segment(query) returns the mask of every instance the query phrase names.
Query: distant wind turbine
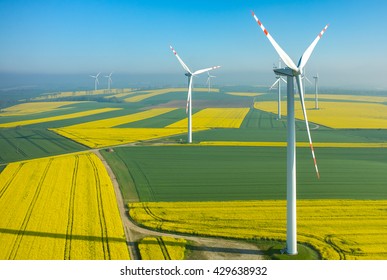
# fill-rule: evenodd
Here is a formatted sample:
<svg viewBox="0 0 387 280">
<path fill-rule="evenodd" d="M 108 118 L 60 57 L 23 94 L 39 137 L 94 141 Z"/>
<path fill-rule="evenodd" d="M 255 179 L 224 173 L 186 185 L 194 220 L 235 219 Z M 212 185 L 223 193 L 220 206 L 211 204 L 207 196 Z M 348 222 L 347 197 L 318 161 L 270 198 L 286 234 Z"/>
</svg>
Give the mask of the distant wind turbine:
<svg viewBox="0 0 387 280">
<path fill-rule="evenodd" d="M 95 90 L 97 90 L 97 85 L 99 84 L 98 77 L 100 75 L 100 71 L 98 74 L 94 76 L 92 75 L 89 76 L 95 79 Z"/>
<path fill-rule="evenodd" d="M 211 78 L 213 78 L 217 77 L 212 75 L 208 72 L 207 71 L 208 76 L 206 84 L 208 84 L 208 92 L 212 91 L 211 90 Z"/>
<path fill-rule="evenodd" d="M 113 73 L 112 71 L 108 76 L 103 76 L 107 78 L 108 78 L 108 90 L 110 91 L 112 81 L 111 77 Z"/>
<path fill-rule="evenodd" d="M 185 71 L 187 71 L 185 75 L 188 77 L 188 90 L 187 101 L 186 112 L 188 115 L 188 143 L 192 143 L 192 95 L 193 81 L 193 77 L 206 72 L 219 68 L 221 66 L 216 66 L 199 70 L 192 72 L 188 67 L 182 60 L 172 46 L 170 46 L 171 49 Z"/>
<path fill-rule="evenodd" d="M 310 85 L 314 85 L 313 84 L 308 78 L 306 75 L 306 70 L 304 67 L 303 72 L 301 79 L 306 80 Z M 304 82 L 303 85 L 303 93 L 306 94 L 306 82 Z M 305 95 L 304 96 L 305 98 Z"/>
<path fill-rule="evenodd" d="M 287 76 L 287 242 L 285 250 L 287 254 L 294 255 L 298 253 L 297 248 L 297 235 L 296 212 L 296 149 L 295 126 L 294 101 L 294 77 L 296 80 L 299 91 L 301 104 L 305 121 L 310 146 L 317 176 L 319 178 L 319 173 L 314 152 L 305 106 L 304 99 L 302 79 L 303 70 L 313 51 L 318 42 L 328 27 L 328 24 L 324 28 L 302 55 L 297 66 L 293 61 L 277 43 L 253 12 L 252 13 L 254 18 L 272 45 L 287 67 L 280 69 L 275 69 L 274 72 L 278 75 Z"/>
<path fill-rule="evenodd" d="M 316 76 L 312 77 L 315 79 L 315 109 L 319 110 L 317 109 L 319 109 L 318 100 L 318 82 L 319 76 L 317 72 Z"/>
<path fill-rule="evenodd" d="M 277 118 L 278 120 L 281 119 L 281 80 L 287 83 L 285 79 L 278 75 L 276 75 L 276 79 L 277 79 L 270 88 L 270 90 L 274 88 L 277 84 L 278 86 L 278 116 Z M 281 59 L 279 59 L 278 69 L 279 68 L 281 68 Z M 277 69 L 278 68 L 274 65 L 273 69 Z"/>
</svg>

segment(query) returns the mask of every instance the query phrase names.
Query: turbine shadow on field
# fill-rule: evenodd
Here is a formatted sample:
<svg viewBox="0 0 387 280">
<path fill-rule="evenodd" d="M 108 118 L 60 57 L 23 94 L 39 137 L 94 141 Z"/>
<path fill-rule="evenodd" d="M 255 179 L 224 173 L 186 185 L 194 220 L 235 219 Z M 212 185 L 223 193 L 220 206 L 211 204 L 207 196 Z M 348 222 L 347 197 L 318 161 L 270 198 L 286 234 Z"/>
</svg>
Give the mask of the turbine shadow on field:
<svg viewBox="0 0 387 280">
<path fill-rule="evenodd" d="M 27 236 L 44 237 L 53 238 L 66 239 L 66 234 L 58 233 L 43 232 L 33 231 L 22 231 L 14 229 L 12 229 L 0 228 L 0 233 L 5 234 L 10 234 Z M 102 243 L 102 236 L 97 236 L 77 235 L 71 235 L 71 239 L 73 240 L 94 241 L 101 241 Z M 125 238 L 115 237 L 108 237 L 108 242 L 126 242 Z"/>
</svg>

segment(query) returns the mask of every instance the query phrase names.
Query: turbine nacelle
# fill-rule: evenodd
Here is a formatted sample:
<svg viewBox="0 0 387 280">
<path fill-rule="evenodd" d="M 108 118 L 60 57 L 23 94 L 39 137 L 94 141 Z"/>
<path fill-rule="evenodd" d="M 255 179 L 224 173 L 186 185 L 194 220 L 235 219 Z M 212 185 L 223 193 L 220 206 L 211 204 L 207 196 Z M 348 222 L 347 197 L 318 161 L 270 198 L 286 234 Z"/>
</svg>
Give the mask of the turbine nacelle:
<svg viewBox="0 0 387 280">
<path fill-rule="evenodd" d="M 284 67 L 286 68 L 276 68 L 272 71 L 274 71 L 276 75 L 283 76 L 294 76 L 299 75 L 298 73 L 288 67 Z"/>
</svg>

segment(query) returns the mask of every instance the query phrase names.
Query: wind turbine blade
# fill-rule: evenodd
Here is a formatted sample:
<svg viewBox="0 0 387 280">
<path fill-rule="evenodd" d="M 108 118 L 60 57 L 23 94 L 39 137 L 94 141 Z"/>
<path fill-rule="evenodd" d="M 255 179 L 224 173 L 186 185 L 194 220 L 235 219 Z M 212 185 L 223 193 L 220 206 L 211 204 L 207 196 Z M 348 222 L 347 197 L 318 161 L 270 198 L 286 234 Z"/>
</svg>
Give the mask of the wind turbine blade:
<svg viewBox="0 0 387 280">
<path fill-rule="evenodd" d="M 187 72 L 192 74 L 192 73 L 188 67 L 182 60 L 177 53 L 173 48 L 174 47 L 170 46 L 171 49 L 182 66 Z"/>
<path fill-rule="evenodd" d="M 269 90 L 273 89 L 275 86 L 276 85 L 279 83 L 280 79 L 277 79 L 272 85 Z"/>
<path fill-rule="evenodd" d="M 192 90 L 192 75 L 189 79 L 189 85 L 188 90 L 187 101 L 186 110 L 186 114 L 188 114 L 189 103 L 191 98 Z"/>
<path fill-rule="evenodd" d="M 292 60 L 285 52 L 277 43 L 269 33 L 266 28 L 262 25 L 261 21 L 257 18 L 253 11 L 252 10 L 252 14 L 254 18 L 273 46 L 284 63 L 290 68 L 295 71 L 298 71 L 298 68 Z"/>
<path fill-rule="evenodd" d="M 287 81 L 283 78 L 281 76 L 281 80 L 287 84 Z"/>
<path fill-rule="evenodd" d="M 309 83 L 310 84 L 312 85 L 312 82 L 307 78 L 308 77 L 304 75 L 303 78 L 305 78 Z"/>
<path fill-rule="evenodd" d="M 100 71 L 96 76 L 97 79 L 98 77 L 101 73 Z"/>
<path fill-rule="evenodd" d="M 320 39 L 327 29 L 329 25 L 326 25 L 323 30 L 322 30 L 311 44 L 306 50 L 302 56 L 301 57 L 298 64 L 298 68 L 302 70 L 305 66 L 311 55 L 315 47 Z"/>
<path fill-rule="evenodd" d="M 304 117 L 306 125 L 309 142 L 311 150 L 315 168 L 318 179 L 320 178 L 320 174 L 319 173 L 317 164 L 314 151 L 313 145 L 310 132 L 305 105 L 304 98 L 303 89 L 302 80 L 300 75 L 297 75 L 296 78 L 297 84 L 299 91 L 300 99 Z"/>
<path fill-rule="evenodd" d="M 222 66 L 216 66 L 208 68 L 207 68 L 195 71 L 196 72 L 192 73 L 194 75 L 198 75 L 202 73 L 210 71 L 216 69 L 220 68 Z"/>
</svg>

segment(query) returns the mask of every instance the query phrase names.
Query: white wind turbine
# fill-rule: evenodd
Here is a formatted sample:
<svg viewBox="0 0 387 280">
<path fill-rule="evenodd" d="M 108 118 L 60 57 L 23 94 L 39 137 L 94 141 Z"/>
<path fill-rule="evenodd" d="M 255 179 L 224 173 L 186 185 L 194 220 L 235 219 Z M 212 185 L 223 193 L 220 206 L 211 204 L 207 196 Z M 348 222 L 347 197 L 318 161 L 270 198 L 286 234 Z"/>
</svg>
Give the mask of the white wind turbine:
<svg viewBox="0 0 387 280">
<path fill-rule="evenodd" d="M 294 104 L 294 79 L 295 77 L 299 92 L 301 104 L 306 125 L 308 137 L 317 176 L 319 179 L 319 174 L 314 152 L 305 106 L 304 99 L 302 79 L 303 70 L 313 51 L 316 45 L 328 27 L 328 25 L 326 25 L 316 38 L 306 50 L 301 57 L 297 66 L 292 60 L 277 43 L 265 28 L 253 12 L 252 14 L 254 18 L 287 67 L 280 69 L 275 69 L 274 72 L 278 75 L 287 76 L 287 242 L 285 250 L 289 255 L 293 255 L 297 254 L 296 211 L 296 148 Z"/>
<path fill-rule="evenodd" d="M 318 81 L 319 77 L 317 72 L 316 76 L 312 77 L 315 79 L 315 109 L 317 110 L 319 109 L 318 100 Z"/>
<path fill-rule="evenodd" d="M 188 77 L 188 90 L 187 101 L 186 112 L 188 115 L 188 143 L 192 143 L 192 97 L 193 77 L 200 74 L 219 68 L 221 66 L 216 66 L 199 70 L 192 72 L 182 60 L 172 46 L 170 46 L 171 49 L 182 66 L 185 71 L 188 73 L 184 74 Z"/>
<path fill-rule="evenodd" d="M 100 75 L 100 71 L 98 74 L 94 76 L 92 75 L 89 76 L 95 79 L 95 90 L 97 90 L 97 85 L 99 84 L 98 77 Z"/>
<path fill-rule="evenodd" d="M 281 119 L 281 80 L 287 83 L 280 75 L 276 75 L 276 79 L 277 79 L 270 88 L 269 90 L 273 89 L 278 83 L 278 116 L 277 118 L 278 120 Z M 278 68 L 282 68 L 281 67 L 281 61 L 279 58 L 279 64 Z M 272 68 L 277 69 L 277 67 L 276 67 L 275 66 Z"/>
<path fill-rule="evenodd" d="M 113 73 L 112 71 L 108 76 L 103 76 L 107 78 L 108 78 L 108 90 L 110 91 L 112 81 L 111 77 Z"/>
<path fill-rule="evenodd" d="M 217 77 L 212 75 L 208 72 L 207 71 L 208 76 L 206 84 L 208 84 L 208 92 L 212 91 L 211 90 L 211 78 L 213 78 Z"/>
</svg>

